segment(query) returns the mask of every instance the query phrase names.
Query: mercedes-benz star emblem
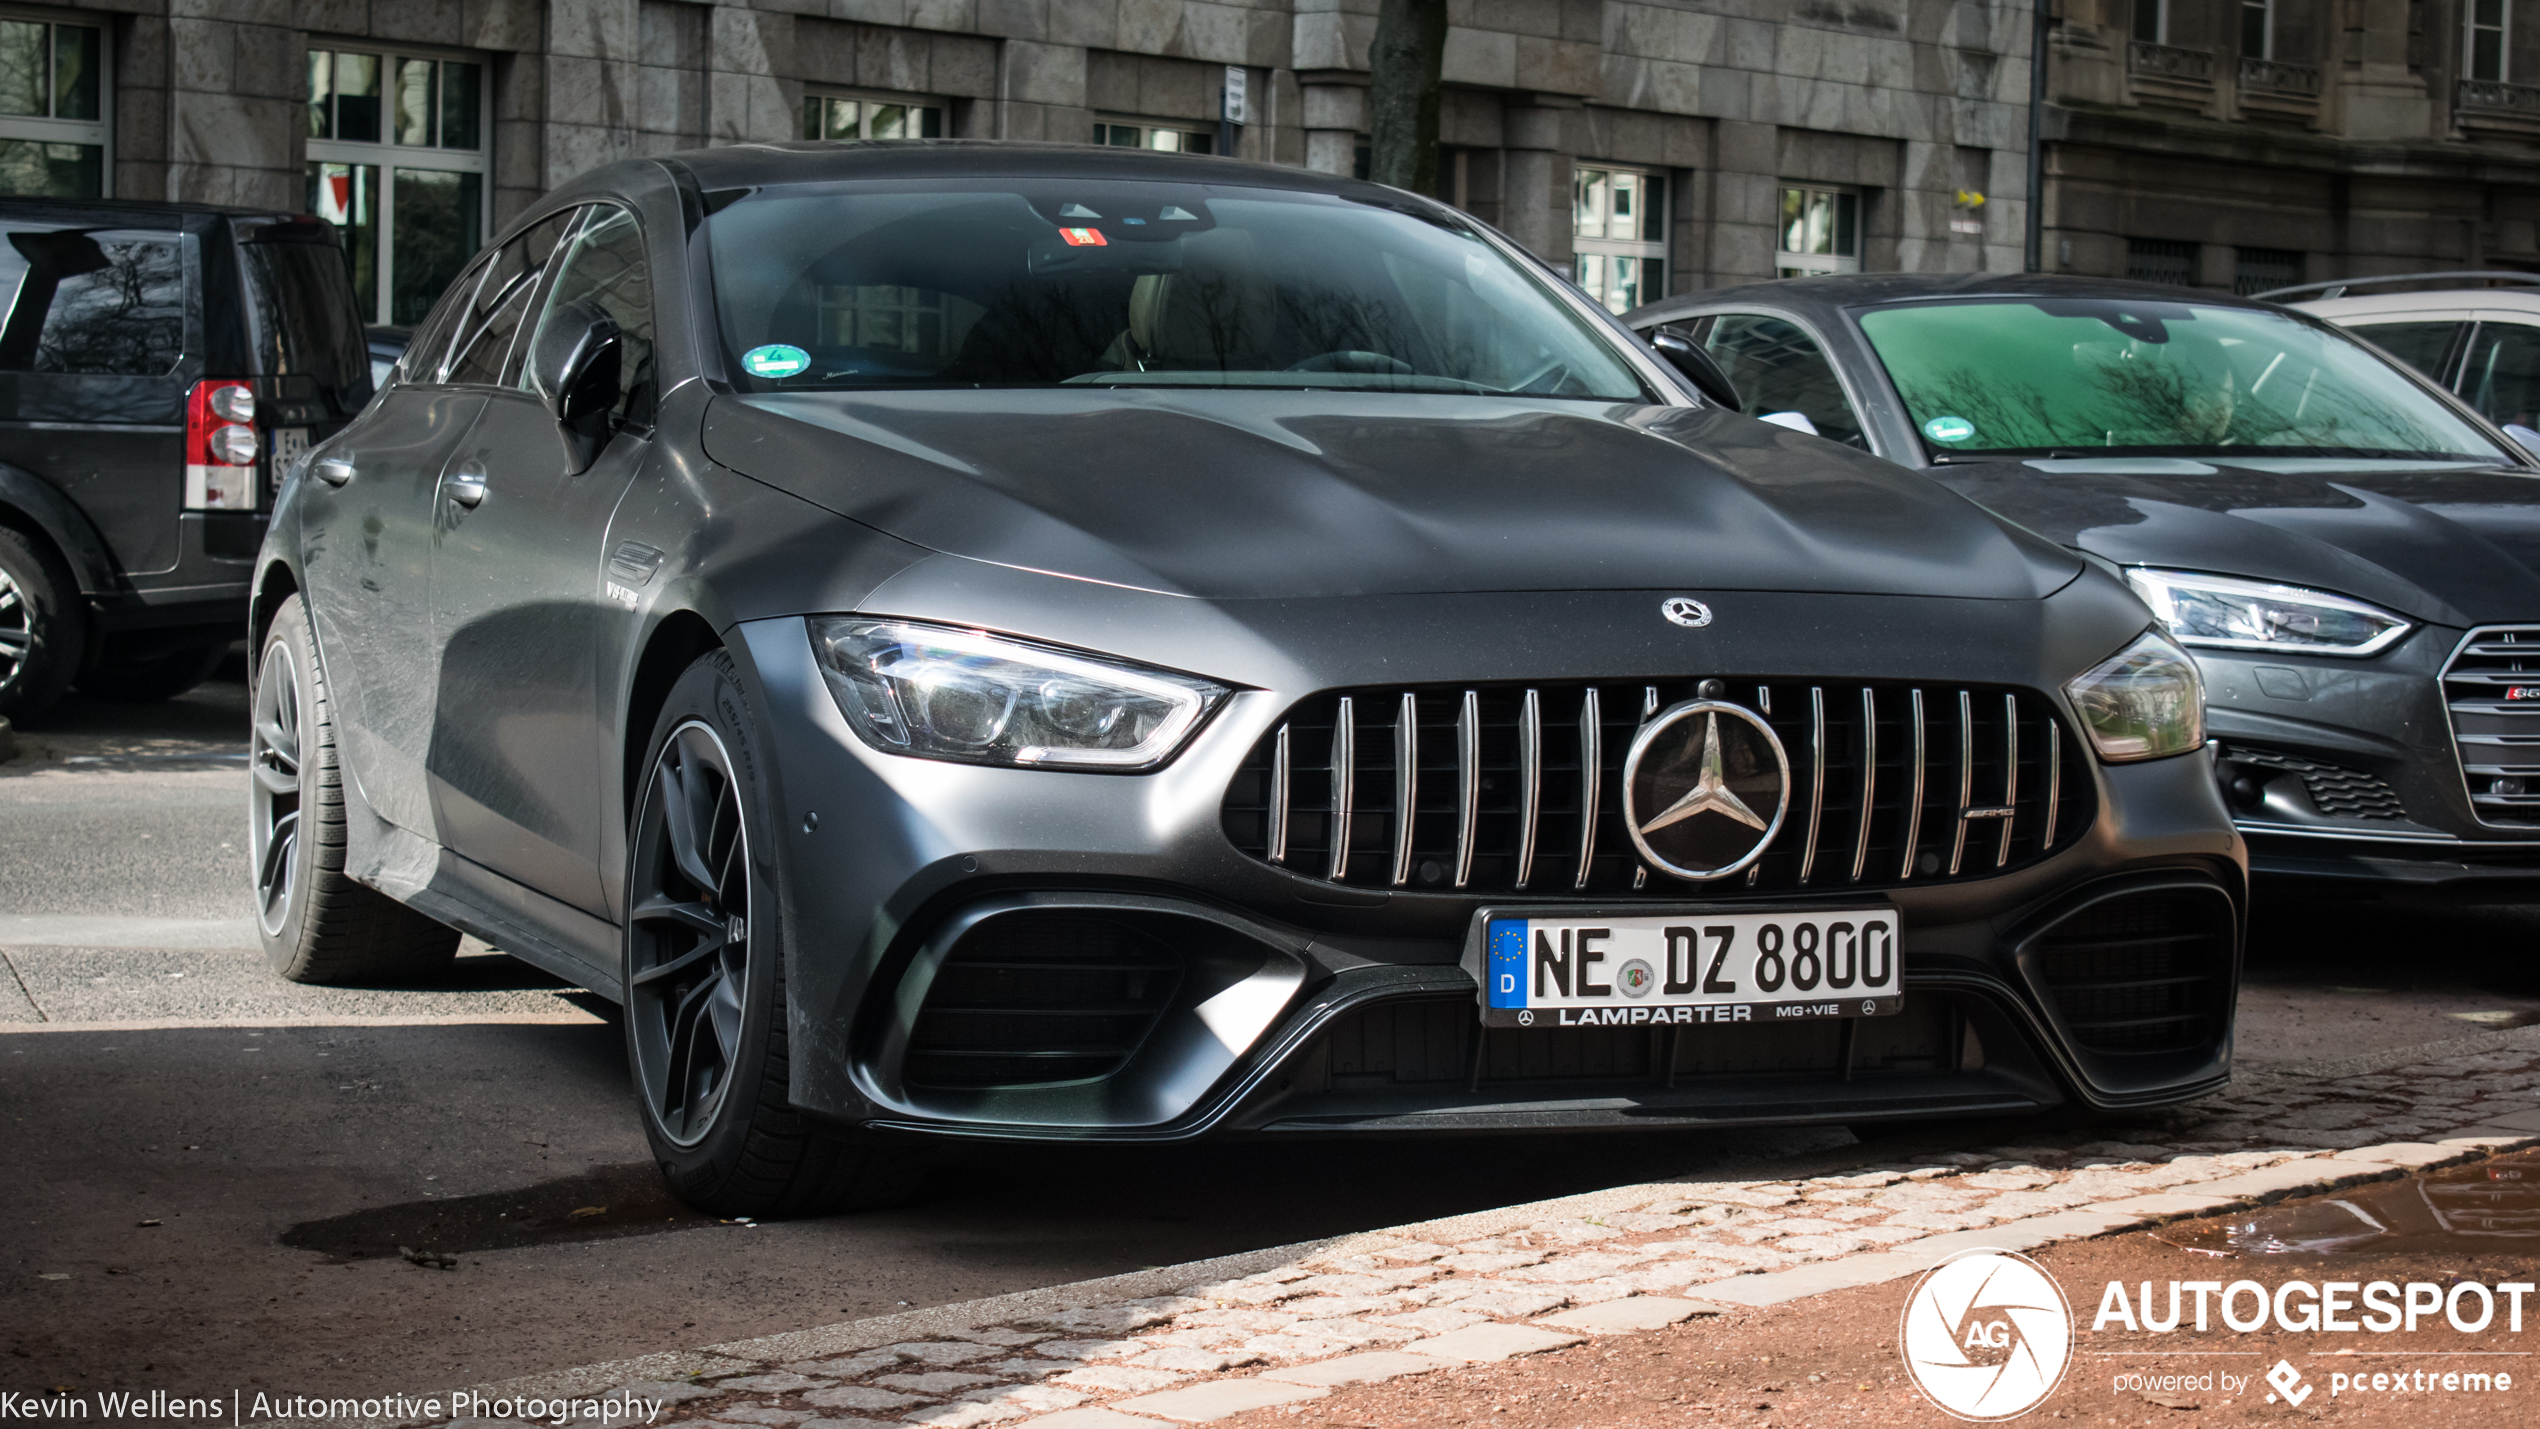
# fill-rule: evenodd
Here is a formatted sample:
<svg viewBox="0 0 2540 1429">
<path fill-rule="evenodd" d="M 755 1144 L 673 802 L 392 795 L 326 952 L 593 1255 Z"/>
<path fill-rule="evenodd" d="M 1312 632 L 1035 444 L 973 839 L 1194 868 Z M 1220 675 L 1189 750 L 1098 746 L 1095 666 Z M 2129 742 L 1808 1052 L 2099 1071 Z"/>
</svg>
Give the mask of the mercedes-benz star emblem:
<svg viewBox="0 0 2540 1429">
<path fill-rule="evenodd" d="M 1705 627 L 1712 622 L 1712 612 L 1703 602 L 1689 597 L 1678 596 L 1662 601 L 1661 613 L 1666 620 L 1679 626 L 1691 628 Z"/>
<path fill-rule="evenodd" d="M 1681 878 L 1705 881 L 1741 871 L 1764 851 L 1782 824 L 1790 798 L 1787 756 L 1777 736 L 1762 719 L 1740 705 L 1698 699 L 1674 705 L 1645 723 L 1634 740 L 1625 761 L 1624 811 L 1633 844 L 1654 867 Z"/>
</svg>

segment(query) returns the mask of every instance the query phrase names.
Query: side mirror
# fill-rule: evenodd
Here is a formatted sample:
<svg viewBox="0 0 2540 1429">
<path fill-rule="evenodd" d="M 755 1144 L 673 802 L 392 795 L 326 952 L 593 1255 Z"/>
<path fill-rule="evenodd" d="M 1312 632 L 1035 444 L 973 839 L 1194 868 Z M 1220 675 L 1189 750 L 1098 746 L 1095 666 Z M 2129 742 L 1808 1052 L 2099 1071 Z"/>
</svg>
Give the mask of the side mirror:
<svg viewBox="0 0 2540 1429">
<path fill-rule="evenodd" d="M 1648 334 L 1647 339 L 1653 349 L 1692 384 L 1705 397 L 1733 412 L 1743 411 L 1743 402 L 1728 375 L 1702 346 L 1680 330 L 1662 326 Z"/>
<path fill-rule="evenodd" d="M 588 465 L 610 434 L 610 418 L 620 398 L 624 347 L 616 321 L 594 303 L 576 302 L 553 311 L 537 335 L 528 363 L 532 383 L 562 428 L 572 438 L 579 460 L 576 471 Z"/>
</svg>

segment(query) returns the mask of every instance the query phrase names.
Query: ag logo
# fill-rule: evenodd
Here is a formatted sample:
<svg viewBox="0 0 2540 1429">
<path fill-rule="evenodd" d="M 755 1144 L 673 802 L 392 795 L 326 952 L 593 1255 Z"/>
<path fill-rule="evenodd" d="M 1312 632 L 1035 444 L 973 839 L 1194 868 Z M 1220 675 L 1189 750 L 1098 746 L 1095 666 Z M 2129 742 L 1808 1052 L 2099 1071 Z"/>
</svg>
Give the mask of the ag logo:
<svg viewBox="0 0 2540 1429">
<path fill-rule="evenodd" d="M 2040 1404 L 2058 1384 L 2070 1360 L 2072 1321 L 2069 1307 L 2057 1283 L 2035 1262 L 2011 1252 L 1971 1251 L 1946 1262 L 1923 1276 L 1904 1306 L 1899 1349 L 1918 1388 L 1938 1407 L 1957 1418 L 1980 1422 L 2014 1419 Z"/>
</svg>

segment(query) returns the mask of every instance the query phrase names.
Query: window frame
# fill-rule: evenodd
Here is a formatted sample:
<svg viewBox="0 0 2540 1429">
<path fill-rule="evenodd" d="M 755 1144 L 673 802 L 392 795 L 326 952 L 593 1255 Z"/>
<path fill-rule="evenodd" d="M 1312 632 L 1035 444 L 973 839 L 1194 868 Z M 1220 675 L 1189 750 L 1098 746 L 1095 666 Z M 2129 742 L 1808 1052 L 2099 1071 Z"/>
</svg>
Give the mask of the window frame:
<svg viewBox="0 0 2540 1429">
<path fill-rule="evenodd" d="M 380 180 L 372 200 L 378 210 L 373 309 L 364 317 L 365 325 L 390 323 L 395 295 L 395 235 L 396 171 L 401 168 L 477 174 L 480 178 L 476 243 L 479 254 L 489 247 L 496 232 L 493 219 L 493 68 L 490 55 L 460 49 L 309 34 L 303 47 L 301 67 L 305 91 L 308 55 L 316 52 L 365 54 L 379 59 L 382 77 L 382 134 L 390 134 L 388 78 L 398 58 L 474 64 L 479 70 L 477 105 L 478 145 L 473 149 L 401 144 L 388 137 L 375 141 L 308 138 L 302 168 L 323 163 L 377 168 Z M 463 278 L 477 260 L 473 254 L 459 277 Z M 303 92 L 302 113 L 313 98 Z"/>
<path fill-rule="evenodd" d="M 98 118 L 92 121 L 48 116 L 0 115 L 0 139 L 91 146 L 99 150 L 99 192 L 79 197 L 111 198 L 115 196 L 115 118 L 117 104 L 115 34 L 110 20 L 94 13 L 0 4 L 0 20 L 74 26 L 98 32 Z M 53 46 L 47 44 L 48 65 L 52 64 Z"/>
<path fill-rule="evenodd" d="M 2238 0 L 2240 54 L 2243 59 L 2274 60 L 2277 34 L 2275 0 Z M 2260 42 L 2253 53 L 2248 43 L 2248 35 L 2254 11 Z"/>
<path fill-rule="evenodd" d="M 1863 271 L 1861 253 L 1865 229 L 1866 195 L 1858 186 L 1780 179 L 1776 184 L 1774 265 L 1776 278 L 1815 276 Z M 1835 200 L 1838 215 L 1843 198 L 1852 200 L 1853 214 L 1851 253 L 1812 254 L 1795 251 L 1781 246 L 1788 234 L 1781 217 L 1784 197 L 1792 192 L 1823 195 Z"/>
<path fill-rule="evenodd" d="M 872 107 L 876 105 L 894 105 L 912 109 L 931 110 L 938 115 L 938 135 L 916 137 L 944 137 L 949 131 L 951 104 L 946 100 L 938 97 L 818 84 L 805 84 L 802 96 L 802 127 L 807 131 L 813 127 L 811 106 L 832 101 L 854 102 L 861 106 L 858 118 L 859 133 L 855 139 L 829 139 L 825 134 L 806 132 L 800 136 L 806 141 L 848 143 L 873 141 L 870 134 Z"/>
<path fill-rule="evenodd" d="M 2511 83 L 2511 41 L 2513 0 L 2495 0 L 2498 18 L 2494 25 L 2482 25 L 2478 19 L 2480 0 L 2463 0 L 2462 9 L 2463 28 L 2461 70 L 2463 77 L 2478 82 Z M 2481 33 L 2494 34 L 2496 43 L 2496 72 L 2491 75 L 2477 73 L 2477 44 Z"/>
<path fill-rule="evenodd" d="M 2169 44 L 2170 17 L 2168 0 L 2134 0 L 2134 10 L 2132 38 L 2140 42 L 2163 45 Z"/>
<path fill-rule="evenodd" d="M 1627 258 L 1644 262 L 1654 260 L 1659 264 L 1659 292 L 1649 293 L 1644 279 L 1640 306 L 1668 298 L 1667 284 L 1674 278 L 1670 237 L 1672 233 L 1674 176 L 1670 171 L 1643 165 L 1579 161 L 1572 168 L 1571 237 L 1573 282 L 1602 306 L 1618 315 L 1630 309 L 1615 309 L 1607 295 L 1595 292 L 1586 282 L 1584 258 Z M 1623 239 L 1580 235 L 1582 187 L 1590 173 L 1608 176 L 1606 223 L 1611 230 L 1611 177 L 1625 174 L 1656 184 L 1658 197 L 1657 239 Z"/>
<path fill-rule="evenodd" d="M 1219 133 L 1204 120 L 1158 119 L 1116 115 L 1096 112 L 1092 121 L 1096 133 L 1090 142 L 1098 147 L 1129 147 L 1149 151 L 1215 157 Z M 1158 132 L 1172 132 L 1189 139 L 1198 139 L 1207 143 L 1208 148 L 1196 150 L 1188 148 L 1158 149 L 1151 143 L 1151 136 Z M 1102 131 L 1124 127 L 1140 130 L 1140 141 L 1134 145 L 1114 145 Z"/>
</svg>

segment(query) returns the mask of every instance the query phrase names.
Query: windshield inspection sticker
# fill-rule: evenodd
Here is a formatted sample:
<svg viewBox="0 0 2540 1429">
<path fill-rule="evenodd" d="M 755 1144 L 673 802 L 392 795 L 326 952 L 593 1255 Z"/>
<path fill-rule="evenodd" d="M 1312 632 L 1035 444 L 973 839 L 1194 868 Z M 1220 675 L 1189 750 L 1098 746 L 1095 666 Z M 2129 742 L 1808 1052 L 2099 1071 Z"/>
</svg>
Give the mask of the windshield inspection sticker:
<svg viewBox="0 0 2540 1429">
<path fill-rule="evenodd" d="M 1973 423 L 1964 418 L 1952 415 L 1944 415 L 1932 418 L 1923 425 L 1923 433 L 1932 440 L 1948 443 L 1962 442 L 1973 436 L 1976 430 Z"/>
<path fill-rule="evenodd" d="M 803 349 L 787 344 L 770 344 L 757 347 L 744 353 L 741 360 L 746 370 L 754 376 L 781 379 L 799 374 L 810 366 L 810 357 Z"/>
</svg>

